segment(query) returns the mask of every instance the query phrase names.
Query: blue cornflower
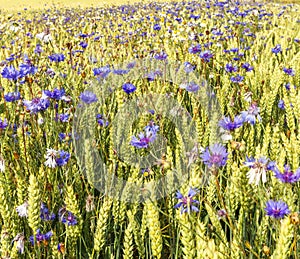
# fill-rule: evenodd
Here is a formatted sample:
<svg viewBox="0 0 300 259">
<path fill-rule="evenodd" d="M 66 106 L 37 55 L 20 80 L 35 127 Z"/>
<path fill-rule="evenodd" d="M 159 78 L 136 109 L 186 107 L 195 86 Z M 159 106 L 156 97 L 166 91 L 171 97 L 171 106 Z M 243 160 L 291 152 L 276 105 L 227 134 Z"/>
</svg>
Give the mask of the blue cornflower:
<svg viewBox="0 0 300 259">
<path fill-rule="evenodd" d="M 226 72 L 230 73 L 237 72 L 238 68 L 238 67 L 233 65 L 232 63 L 227 63 L 229 64 L 226 64 L 225 68 Z"/>
<path fill-rule="evenodd" d="M 228 154 L 226 148 L 220 144 L 215 144 L 211 146 L 206 148 L 206 149 L 202 154 L 201 156 L 200 156 L 205 165 L 208 165 L 209 168 L 216 167 L 222 167 L 226 165 L 226 162 L 228 158 Z"/>
<path fill-rule="evenodd" d="M 154 58 L 158 60 L 163 60 L 167 59 L 168 55 L 164 52 L 162 51 L 161 53 L 155 54 Z"/>
<path fill-rule="evenodd" d="M 242 111 L 241 113 L 242 119 L 243 117 L 244 122 L 247 122 L 253 125 L 256 123 L 256 119 L 260 122 L 262 120 L 260 114 L 259 115 L 260 109 L 256 103 L 252 103 L 250 107 L 249 107 L 247 111 Z"/>
<path fill-rule="evenodd" d="M 136 88 L 133 84 L 129 83 L 124 83 L 122 87 L 123 91 L 128 94 L 133 93 L 136 89 Z"/>
<path fill-rule="evenodd" d="M 64 54 L 55 54 L 57 53 L 53 54 L 47 57 L 49 58 L 51 62 L 62 62 L 66 59 L 65 58 Z"/>
<path fill-rule="evenodd" d="M 70 115 L 66 113 L 64 114 L 59 114 L 58 116 L 60 121 L 63 122 L 68 122 L 69 120 Z"/>
<path fill-rule="evenodd" d="M 184 69 L 186 73 L 190 73 L 195 70 L 196 66 L 193 65 L 189 62 L 184 62 Z"/>
<path fill-rule="evenodd" d="M 282 51 L 281 45 L 279 44 L 278 44 L 273 48 L 272 49 L 272 53 L 277 54 Z"/>
<path fill-rule="evenodd" d="M 278 104 L 278 108 L 282 109 L 283 111 L 285 108 L 285 104 L 283 100 L 279 100 Z"/>
<path fill-rule="evenodd" d="M 92 93 L 94 92 L 89 91 L 85 91 L 81 93 L 79 97 L 81 101 L 87 104 L 90 104 L 98 101 L 98 99 L 96 95 L 97 94 Z"/>
<path fill-rule="evenodd" d="M 26 109 L 30 111 L 30 113 L 32 113 L 36 114 L 38 112 L 46 110 L 50 105 L 50 101 L 48 99 L 44 98 L 35 98 L 30 101 L 26 100 L 23 101 L 24 106 L 25 104 Z"/>
<path fill-rule="evenodd" d="M 109 74 L 111 71 L 109 66 L 108 65 L 103 67 L 98 68 L 94 68 L 93 70 L 94 76 L 98 76 L 102 78 L 106 78 Z"/>
<path fill-rule="evenodd" d="M 129 74 L 127 73 L 131 70 L 118 69 L 115 69 L 114 71 L 113 69 L 113 73 L 118 75 L 122 75 Z"/>
<path fill-rule="evenodd" d="M 24 77 L 28 75 L 34 75 L 38 70 L 38 68 L 30 64 L 20 64 L 19 69 L 20 77 Z"/>
<path fill-rule="evenodd" d="M 37 44 L 35 49 L 34 52 L 35 54 L 39 54 L 43 52 L 43 50 L 40 44 Z"/>
<path fill-rule="evenodd" d="M 44 90 L 43 93 L 48 97 L 55 100 L 61 100 L 65 95 L 65 91 L 62 87 L 62 89 L 58 89 L 56 88 L 52 91 L 48 90 Z"/>
<path fill-rule="evenodd" d="M 283 173 L 281 173 L 277 167 L 274 167 L 273 171 L 275 175 L 275 177 L 281 181 L 281 182 L 286 183 L 294 183 L 300 180 L 300 168 L 298 168 L 294 174 L 292 170 L 291 170 L 289 165 L 286 165 L 285 164 Z"/>
<path fill-rule="evenodd" d="M 283 218 L 290 213 L 290 211 L 287 204 L 281 200 L 277 201 L 273 200 L 269 200 L 268 202 L 267 200 L 265 211 L 266 211 L 266 215 L 272 217 L 276 219 L 280 219 Z"/>
<path fill-rule="evenodd" d="M 159 31 L 161 28 L 162 27 L 158 24 L 155 24 L 153 27 L 154 30 Z"/>
<path fill-rule="evenodd" d="M 137 148 L 148 148 L 149 144 L 153 142 L 156 138 L 157 133 L 159 129 L 159 126 L 155 125 L 153 121 L 151 121 L 144 129 L 145 133 L 142 132 L 138 134 L 139 140 L 137 137 L 133 136 L 132 135 L 132 139 L 130 143 L 133 146 Z"/>
<path fill-rule="evenodd" d="M 223 128 L 223 129 L 228 131 L 232 131 L 242 126 L 244 121 L 241 116 L 235 116 L 233 121 L 231 120 L 229 116 L 228 117 L 224 117 L 223 119 L 219 121 L 219 126 Z"/>
<path fill-rule="evenodd" d="M 243 81 L 244 77 L 240 75 L 236 75 L 238 76 L 233 76 L 229 79 L 234 83 L 239 83 Z"/>
<path fill-rule="evenodd" d="M 243 68 L 247 71 L 245 72 L 249 72 L 253 70 L 255 68 L 248 63 L 246 62 L 242 64 L 242 68 Z"/>
<path fill-rule="evenodd" d="M 206 51 L 202 51 L 200 54 L 200 58 L 204 60 L 204 62 L 210 62 L 210 59 L 213 58 L 213 55 L 210 50 L 204 50 Z"/>
<path fill-rule="evenodd" d="M 37 229 L 37 231 L 35 236 L 38 246 L 41 242 L 46 243 L 47 243 L 47 242 L 51 237 L 53 235 L 52 231 L 50 231 L 44 234 L 41 233 L 40 229 Z M 33 246 L 34 244 L 34 236 L 30 236 L 29 239 L 29 240 Z"/>
<path fill-rule="evenodd" d="M 66 137 L 67 135 L 64 133 L 59 133 L 58 136 L 60 141 L 63 141 Z"/>
<path fill-rule="evenodd" d="M 295 75 L 295 71 L 291 68 L 283 68 L 283 70 L 286 74 L 290 76 L 294 76 Z"/>
<path fill-rule="evenodd" d="M 6 102 L 13 102 L 19 100 L 21 97 L 20 92 L 11 92 L 6 94 L 5 93 L 4 98 Z"/>
<path fill-rule="evenodd" d="M 96 116 L 98 125 L 102 127 L 105 126 L 105 127 L 109 125 L 109 122 L 105 120 L 104 116 L 101 114 L 97 114 Z"/>
<path fill-rule="evenodd" d="M 191 211 L 198 212 L 199 212 L 198 206 L 197 208 L 196 205 L 199 205 L 199 201 L 198 201 L 192 198 L 197 194 L 197 190 L 192 188 L 190 188 L 187 196 L 183 196 L 181 192 L 179 191 L 176 192 L 176 198 L 181 201 L 173 207 L 176 209 L 181 209 L 181 214 L 184 213 L 191 213 Z"/>
<path fill-rule="evenodd" d="M 193 45 L 188 49 L 189 53 L 196 54 L 200 52 L 201 52 L 201 45 L 199 44 L 195 45 Z"/>
<path fill-rule="evenodd" d="M 55 219 L 56 215 L 54 213 L 50 213 L 49 210 L 44 203 L 41 203 L 40 214 L 41 219 L 45 221 L 51 221 Z"/>
<path fill-rule="evenodd" d="M 15 67 L 11 66 L 6 66 L 2 71 L 1 75 L 3 76 L 1 77 L 11 80 L 17 80 L 21 76 L 19 72 Z"/>
<path fill-rule="evenodd" d="M 84 49 L 87 48 L 88 44 L 87 42 L 80 42 L 79 45 L 80 46 Z"/>
<path fill-rule="evenodd" d="M 68 162 L 70 158 L 70 154 L 69 153 L 62 150 L 61 149 L 58 153 L 58 158 L 57 156 L 55 160 L 57 165 L 60 166 L 64 166 Z"/>
<path fill-rule="evenodd" d="M 193 82 L 184 83 L 179 86 L 180 88 L 185 89 L 187 90 L 185 91 L 192 92 L 197 92 L 199 89 L 200 88 L 199 85 L 192 81 Z"/>
<path fill-rule="evenodd" d="M 2 120 L 0 117 L 0 129 L 2 130 L 6 128 L 7 128 L 8 124 L 7 120 L 5 119 Z"/>
</svg>

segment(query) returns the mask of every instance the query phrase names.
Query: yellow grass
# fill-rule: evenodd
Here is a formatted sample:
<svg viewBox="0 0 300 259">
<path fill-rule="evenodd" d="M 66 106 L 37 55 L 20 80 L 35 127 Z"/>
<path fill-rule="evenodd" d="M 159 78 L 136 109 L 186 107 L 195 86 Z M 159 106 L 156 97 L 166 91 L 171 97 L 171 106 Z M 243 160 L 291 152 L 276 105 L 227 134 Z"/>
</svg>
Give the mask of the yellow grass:
<svg viewBox="0 0 300 259">
<path fill-rule="evenodd" d="M 60 7 L 79 7 L 77 6 L 85 7 L 89 7 L 93 6 L 94 7 L 114 4 L 115 5 L 125 4 L 129 3 L 129 1 L 127 0 L 102 0 L 104 1 L 98 0 L 51 0 L 47 1 L 43 0 L 0 0 L 0 9 L 9 10 L 11 11 L 16 10 L 21 10 L 25 8 L 25 7 L 29 9 L 37 9 L 53 7 L 54 5 Z M 131 3 L 140 1 L 138 0 L 130 0 L 130 2 Z"/>
<path fill-rule="evenodd" d="M 21 10 L 25 8 L 32 9 L 37 9 L 53 7 L 54 5 L 58 7 L 79 7 L 77 6 L 85 7 L 89 7 L 93 6 L 94 7 L 108 5 L 116 5 L 132 3 L 142 1 L 140 0 L 51 0 L 47 1 L 43 0 L 0 0 L 0 9 L 13 11 L 14 10 Z M 258 1 L 265 2 L 271 2 L 292 3 L 296 3 L 300 2 L 300 0 L 256 0 L 257 3 Z M 163 1 L 165 0 L 158 0 Z M 146 0 L 149 1 L 151 0 Z"/>
</svg>

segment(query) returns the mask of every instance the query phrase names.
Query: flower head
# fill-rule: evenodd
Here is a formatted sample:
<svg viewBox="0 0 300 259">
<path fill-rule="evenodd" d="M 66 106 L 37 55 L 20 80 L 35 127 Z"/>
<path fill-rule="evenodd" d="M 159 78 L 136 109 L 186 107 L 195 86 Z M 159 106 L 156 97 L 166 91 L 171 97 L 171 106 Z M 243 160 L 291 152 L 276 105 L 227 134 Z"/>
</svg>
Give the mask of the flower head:
<svg viewBox="0 0 300 259">
<path fill-rule="evenodd" d="M 200 54 L 200 58 L 205 62 L 210 62 L 210 59 L 213 58 L 213 55 L 210 50 L 204 50 L 206 51 L 202 51 Z"/>
<path fill-rule="evenodd" d="M 291 76 L 294 76 L 295 75 L 295 71 L 291 68 L 283 68 L 283 73 L 284 71 L 287 75 Z"/>
<path fill-rule="evenodd" d="M 259 185 L 260 180 L 261 178 L 263 183 L 265 183 L 267 181 L 266 174 L 267 170 L 271 170 L 274 169 L 275 165 L 275 163 L 271 161 L 269 162 L 265 157 L 261 157 L 258 159 L 256 159 L 252 157 L 246 157 L 246 161 L 244 162 L 244 166 L 245 165 L 250 168 L 250 169 L 247 174 L 247 178 L 249 178 L 249 184 L 252 184 Z"/>
<path fill-rule="evenodd" d="M 282 51 L 281 45 L 279 44 L 277 44 L 274 48 L 270 49 L 272 50 L 272 53 L 277 54 Z"/>
<path fill-rule="evenodd" d="M 38 112 L 46 110 L 50 105 L 50 101 L 46 98 L 42 98 L 44 97 L 40 98 L 35 98 L 30 101 L 26 100 L 23 101 L 23 103 L 28 111 L 30 111 L 30 113 L 36 114 Z"/>
<path fill-rule="evenodd" d="M 4 129 L 7 128 L 8 124 L 7 120 L 5 119 L 2 120 L 0 117 L 0 129 Z"/>
<path fill-rule="evenodd" d="M 20 93 L 21 92 L 10 92 L 6 94 L 5 93 L 4 98 L 6 102 L 13 102 L 19 100 L 21 98 Z"/>
<path fill-rule="evenodd" d="M 38 229 L 35 236 L 35 241 L 36 239 L 38 246 L 42 241 L 44 244 L 48 244 L 48 242 L 47 242 L 51 237 L 53 235 L 52 231 L 50 231 L 44 234 L 41 233 L 40 229 Z M 30 236 L 29 241 L 30 239 L 31 244 L 34 245 L 34 236 Z"/>
<path fill-rule="evenodd" d="M 28 215 L 28 203 L 27 201 L 25 202 L 21 205 L 17 206 L 16 209 L 17 212 L 20 217 L 27 217 Z"/>
<path fill-rule="evenodd" d="M 122 87 L 123 91 L 128 94 L 133 93 L 136 89 L 136 88 L 133 84 L 129 83 L 124 83 Z"/>
<path fill-rule="evenodd" d="M 180 191 L 177 191 L 176 194 L 176 198 L 181 201 L 173 207 L 176 209 L 180 208 L 181 210 L 181 214 L 184 213 L 191 213 L 191 211 L 197 212 L 199 211 L 198 207 L 195 206 L 199 204 L 199 201 L 198 201 L 192 198 L 197 194 L 197 190 L 192 188 L 190 188 L 187 196 L 183 196 Z"/>
<path fill-rule="evenodd" d="M 19 233 L 19 235 L 18 233 L 12 241 L 12 243 L 16 242 L 16 248 L 17 248 L 19 253 L 23 254 L 24 253 L 24 249 L 25 239 L 24 233 Z"/>
<path fill-rule="evenodd" d="M 223 128 L 225 130 L 229 131 L 233 131 L 238 128 L 242 126 L 244 121 L 243 120 L 241 116 L 238 116 L 234 117 L 233 121 L 229 118 L 231 117 L 225 117 L 221 120 L 219 122 L 219 126 Z"/>
<path fill-rule="evenodd" d="M 247 122 L 253 125 L 256 123 L 256 118 L 259 122 L 261 121 L 261 117 L 259 113 L 260 112 L 260 108 L 259 107 L 258 108 L 256 103 L 252 103 L 250 107 L 249 107 L 247 111 L 242 111 L 241 113 L 242 119 L 243 117 L 244 122 Z"/>
<path fill-rule="evenodd" d="M 98 101 L 96 94 L 92 93 L 94 92 L 89 91 L 85 91 L 81 93 L 79 97 L 81 101 L 87 104 L 90 104 Z"/>
<path fill-rule="evenodd" d="M 280 219 L 289 214 L 290 212 L 289 208 L 288 210 L 288 205 L 284 202 L 280 200 L 279 201 L 269 200 L 266 204 L 266 209 L 265 207 L 266 215 L 272 217 L 276 219 Z"/>
<path fill-rule="evenodd" d="M 226 148 L 220 144 L 214 144 L 213 146 L 207 147 L 200 157 L 201 157 L 204 163 L 204 164 L 208 165 L 209 168 L 215 167 L 219 168 L 220 167 L 225 166 L 226 162 L 228 158 L 228 154 Z"/>
<path fill-rule="evenodd" d="M 281 181 L 281 182 L 286 183 L 294 183 L 300 180 L 300 168 L 296 170 L 295 174 L 292 170 L 291 170 L 289 165 L 285 165 L 284 167 L 284 171 L 281 173 L 277 167 L 274 167 L 273 172 L 274 170 L 275 177 Z"/>
</svg>

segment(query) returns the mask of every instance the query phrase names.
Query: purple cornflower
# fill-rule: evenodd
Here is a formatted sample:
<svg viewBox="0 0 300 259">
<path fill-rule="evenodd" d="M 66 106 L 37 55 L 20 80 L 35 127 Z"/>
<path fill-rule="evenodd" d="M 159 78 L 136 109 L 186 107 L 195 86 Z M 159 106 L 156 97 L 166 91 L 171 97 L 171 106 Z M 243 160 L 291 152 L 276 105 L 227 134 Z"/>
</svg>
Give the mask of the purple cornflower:
<svg viewBox="0 0 300 259">
<path fill-rule="evenodd" d="M 62 62 L 66 59 L 65 58 L 64 54 L 55 54 L 57 53 L 50 55 L 47 57 L 49 58 L 51 62 Z"/>
<path fill-rule="evenodd" d="M 69 153 L 62 150 L 61 149 L 58 153 L 58 157 L 55 159 L 58 166 L 64 166 L 68 162 L 70 158 L 70 154 Z"/>
<path fill-rule="evenodd" d="M 220 144 L 217 143 L 209 147 L 207 147 L 200 157 L 206 166 L 207 164 L 209 168 L 216 167 L 216 168 L 220 167 L 225 166 L 226 162 L 228 158 L 228 154 L 226 148 Z"/>
<path fill-rule="evenodd" d="M 123 91 L 128 94 L 133 93 L 136 89 L 136 88 L 133 84 L 129 83 L 124 83 L 122 87 Z"/>
<path fill-rule="evenodd" d="M 284 72 L 288 75 L 290 76 L 294 76 L 295 75 L 295 71 L 291 68 L 285 68 L 284 66 L 283 71 Z"/>
<path fill-rule="evenodd" d="M 188 49 L 189 53 L 194 54 L 198 54 L 196 53 L 201 52 L 201 45 L 199 44 L 195 45 L 193 45 Z"/>
<path fill-rule="evenodd" d="M 32 113 L 36 114 L 38 112 L 46 110 L 50 105 L 50 101 L 46 98 L 35 98 L 30 101 L 26 100 L 23 101 L 24 106 L 25 104 L 26 109 L 30 111 L 31 115 Z"/>
<path fill-rule="evenodd" d="M 34 75 L 38 70 L 38 68 L 29 63 L 30 64 L 20 64 L 19 69 L 19 71 L 20 77 L 24 77 L 28 75 Z"/>
<path fill-rule="evenodd" d="M 213 58 L 213 55 L 210 50 L 204 50 L 206 51 L 202 51 L 199 56 L 201 56 L 199 57 L 205 61 L 203 62 L 210 62 L 210 59 Z"/>
<path fill-rule="evenodd" d="M 268 202 L 267 200 L 265 211 L 266 211 L 266 215 L 272 217 L 276 219 L 280 219 L 283 218 L 290 213 L 290 211 L 287 204 L 281 200 L 277 201 L 273 200 L 269 200 Z"/>
<path fill-rule="evenodd" d="M 98 101 L 98 99 L 96 95 L 97 94 L 92 93 L 94 92 L 89 91 L 85 91 L 81 93 L 79 97 L 81 101 L 87 104 L 90 104 Z"/>
<path fill-rule="evenodd" d="M 77 220 L 75 215 L 71 212 L 68 212 L 67 218 L 65 215 L 61 220 L 61 222 L 65 224 L 68 224 L 68 226 L 73 226 L 77 224 Z"/>
<path fill-rule="evenodd" d="M 274 48 L 270 49 L 272 50 L 272 53 L 277 54 L 282 51 L 281 45 L 279 44 L 277 44 Z"/>
<path fill-rule="evenodd" d="M 48 209 L 44 203 L 41 203 L 40 214 L 41 219 L 45 221 L 50 221 L 54 220 L 56 216 L 55 215 L 54 213 L 50 213 Z"/>
<path fill-rule="evenodd" d="M 5 119 L 2 120 L 0 117 L 0 130 L 2 130 L 6 128 L 7 128 L 8 124 L 7 120 Z"/>
<path fill-rule="evenodd" d="M 289 165 L 286 165 L 285 164 L 283 173 L 282 174 L 276 166 L 273 170 L 276 178 L 280 180 L 281 182 L 286 183 L 294 183 L 298 181 L 299 181 L 300 177 L 300 168 L 298 168 L 294 174 L 292 171 Z"/>
<path fill-rule="evenodd" d="M 228 131 L 232 131 L 242 126 L 244 121 L 243 120 L 241 116 L 235 116 L 232 122 L 229 116 L 228 117 L 224 117 L 223 119 L 219 121 L 219 126 L 223 128 L 223 129 Z"/>
<path fill-rule="evenodd" d="M 66 210 L 65 206 L 64 208 L 63 206 L 60 210 L 59 208 L 58 214 L 59 220 L 63 223 L 68 225 L 69 226 L 73 226 L 77 224 L 77 220 L 75 215 L 71 212 Z"/>
<path fill-rule="evenodd" d="M 237 72 L 238 68 L 238 67 L 233 65 L 232 63 L 228 63 L 227 65 L 226 63 L 225 70 L 226 72 L 230 73 Z"/>
<path fill-rule="evenodd" d="M 19 100 L 21 98 L 20 93 L 21 92 L 11 92 L 4 95 L 4 97 L 5 101 L 8 102 L 13 102 Z"/>
<path fill-rule="evenodd" d="M 127 73 L 131 70 L 121 69 L 116 69 L 112 71 L 114 72 L 113 73 L 118 75 L 122 75 L 129 74 Z"/>
<path fill-rule="evenodd" d="M 52 231 L 50 231 L 44 234 L 41 233 L 40 229 L 37 229 L 37 231 L 35 237 L 36 240 L 38 245 L 42 242 L 45 244 L 49 243 L 47 242 L 51 237 L 53 235 Z M 29 240 L 33 246 L 34 244 L 34 236 L 30 236 L 29 239 Z"/>
<path fill-rule="evenodd" d="M 242 119 L 243 117 L 244 122 L 247 122 L 253 125 L 256 123 L 256 119 L 260 122 L 262 120 L 260 114 L 259 116 L 260 108 L 256 106 L 258 105 L 256 103 L 252 103 L 250 107 L 249 107 L 247 111 L 242 111 L 241 113 Z"/>
<path fill-rule="evenodd" d="M 94 68 L 93 70 L 94 76 L 98 76 L 102 78 L 106 78 L 109 74 L 111 71 L 108 65 L 103 67 L 98 68 Z"/>
<path fill-rule="evenodd" d="M 181 209 L 180 212 L 181 214 L 186 213 L 191 213 L 191 211 L 198 212 L 200 212 L 199 211 L 198 207 L 194 206 L 199 204 L 199 201 L 198 201 L 192 198 L 197 194 L 197 190 L 192 188 L 190 188 L 187 196 L 183 196 L 180 191 L 177 191 L 176 194 L 176 198 L 181 201 L 173 207 L 176 209 Z"/>
<path fill-rule="evenodd" d="M 244 77 L 240 75 L 236 75 L 238 76 L 233 76 L 229 79 L 234 83 L 239 83 L 243 81 Z"/>
</svg>

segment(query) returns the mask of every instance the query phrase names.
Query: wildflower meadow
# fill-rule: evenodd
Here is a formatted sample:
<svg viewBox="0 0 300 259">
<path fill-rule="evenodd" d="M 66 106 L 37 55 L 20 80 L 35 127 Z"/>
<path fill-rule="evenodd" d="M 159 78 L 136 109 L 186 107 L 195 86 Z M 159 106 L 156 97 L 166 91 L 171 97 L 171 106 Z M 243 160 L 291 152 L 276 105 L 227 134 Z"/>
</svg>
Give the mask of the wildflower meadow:
<svg viewBox="0 0 300 259">
<path fill-rule="evenodd" d="M 280 259 L 300 258 L 299 226 L 300 188 L 300 4 L 294 3 L 263 1 L 213 0 L 144 2 L 88 7 L 46 6 L 38 9 L 0 10 L 0 230 L 0 258 L 20 258 L 113 259 L 150 258 L 160 259 L 265 258 Z"/>
</svg>

